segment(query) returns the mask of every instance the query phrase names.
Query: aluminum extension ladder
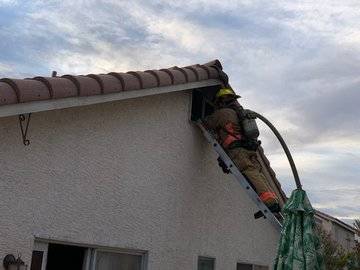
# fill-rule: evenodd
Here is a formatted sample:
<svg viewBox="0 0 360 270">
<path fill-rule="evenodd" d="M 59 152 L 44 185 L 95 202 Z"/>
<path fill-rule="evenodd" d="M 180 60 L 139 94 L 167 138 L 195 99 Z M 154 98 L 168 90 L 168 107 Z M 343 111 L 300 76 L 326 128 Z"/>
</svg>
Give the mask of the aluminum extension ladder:
<svg viewBox="0 0 360 270">
<path fill-rule="evenodd" d="M 212 133 L 207 130 L 201 120 L 198 120 L 197 123 L 203 134 L 207 140 L 211 145 L 227 166 L 231 173 L 236 179 L 239 183 L 242 186 L 249 196 L 255 203 L 262 213 L 264 218 L 268 220 L 271 223 L 280 231 L 283 225 L 279 221 L 262 201 L 243 175 L 236 166 L 218 142 L 217 142 Z"/>
</svg>

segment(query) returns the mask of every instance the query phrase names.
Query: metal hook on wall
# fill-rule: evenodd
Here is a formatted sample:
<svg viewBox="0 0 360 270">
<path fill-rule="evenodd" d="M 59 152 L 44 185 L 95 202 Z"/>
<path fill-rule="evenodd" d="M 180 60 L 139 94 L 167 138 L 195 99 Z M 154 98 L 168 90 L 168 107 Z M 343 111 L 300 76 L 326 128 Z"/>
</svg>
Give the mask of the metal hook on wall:
<svg viewBox="0 0 360 270">
<path fill-rule="evenodd" d="M 19 117 L 19 122 L 22 135 L 23 143 L 26 147 L 27 146 L 30 144 L 30 140 L 28 139 L 27 138 L 27 134 L 29 126 L 31 115 L 31 113 L 29 113 L 27 118 L 24 114 L 20 114 Z M 24 123 L 26 120 L 26 124 Z M 25 125 L 25 129 L 24 127 Z"/>
</svg>

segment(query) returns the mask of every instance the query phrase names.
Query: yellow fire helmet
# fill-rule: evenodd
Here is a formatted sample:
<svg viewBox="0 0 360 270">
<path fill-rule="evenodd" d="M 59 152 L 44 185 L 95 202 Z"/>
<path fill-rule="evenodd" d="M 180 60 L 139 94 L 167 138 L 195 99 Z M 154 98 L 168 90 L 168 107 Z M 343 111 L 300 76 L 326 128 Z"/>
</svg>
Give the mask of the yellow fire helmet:
<svg viewBox="0 0 360 270">
<path fill-rule="evenodd" d="M 222 88 L 216 93 L 216 97 L 217 99 L 222 97 L 228 95 L 234 96 L 236 98 L 240 98 L 240 96 L 235 94 L 235 92 L 230 88 Z"/>
</svg>

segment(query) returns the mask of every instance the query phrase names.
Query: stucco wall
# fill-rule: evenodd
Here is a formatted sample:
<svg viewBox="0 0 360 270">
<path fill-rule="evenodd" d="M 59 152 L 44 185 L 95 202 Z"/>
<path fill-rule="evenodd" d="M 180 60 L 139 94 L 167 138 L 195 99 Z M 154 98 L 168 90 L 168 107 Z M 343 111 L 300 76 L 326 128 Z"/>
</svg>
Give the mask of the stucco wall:
<svg viewBox="0 0 360 270">
<path fill-rule="evenodd" d="M 328 233 L 329 233 L 331 237 L 341 245 L 345 250 L 350 251 L 352 250 L 355 245 L 355 234 L 341 226 L 340 226 L 332 220 L 326 219 L 318 215 L 316 216 L 320 221 L 321 219 L 321 225 L 324 230 Z"/>
<path fill-rule="evenodd" d="M 334 237 L 337 242 L 345 249 L 348 251 L 352 250 L 352 249 L 355 245 L 355 238 L 354 234 L 335 223 L 333 223 L 333 227 Z"/>
<path fill-rule="evenodd" d="M 263 264 L 271 264 L 276 250 L 278 234 L 271 224 L 262 219 L 256 221 L 251 217 L 257 209 L 231 176 L 223 175 L 216 162 L 216 157 L 197 129 L 189 123 L 190 94 L 182 92 L 77 108 L 32 114 L 29 132 L 31 146 L 23 147 L 17 117 L 0 118 L 0 199 L 0 261 L 8 253 L 20 254 L 29 265 L 34 238 L 38 237 L 103 246 L 149 250 L 148 269 L 196 269 L 198 255 L 208 255 L 216 258 L 217 269 L 235 269 L 236 261 L 246 261 Z"/>
</svg>

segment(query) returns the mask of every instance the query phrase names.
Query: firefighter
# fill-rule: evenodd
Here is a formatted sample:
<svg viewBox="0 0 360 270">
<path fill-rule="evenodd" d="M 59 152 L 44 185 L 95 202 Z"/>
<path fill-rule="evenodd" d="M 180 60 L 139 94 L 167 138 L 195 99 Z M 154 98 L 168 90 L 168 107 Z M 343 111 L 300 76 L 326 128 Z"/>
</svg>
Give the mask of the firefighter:
<svg viewBox="0 0 360 270">
<path fill-rule="evenodd" d="M 206 126 L 211 130 L 215 131 L 217 138 L 226 152 L 241 172 L 243 173 L 257 193 L 262 201 L 272 212 L 276 213 L 280 211 L 279 201 L 276 195 L 271 189 L 267 183 L 266 177 L 262 172 L 262 168 L 258 158 L 256 150 L 258 149 L 260 142 L 256 139 L 259 134 L 255 123 L 257 132 L 250 137 L 245 134 L 252 134 L 247 131 L 244 123 L 251 118 L 251 114 L 247 113 L 237 101 L 240 96 L 236 95 L 230 87 L 222 88 L 217 92 L 215 99 L 215 112 L 205 119 Z M 219 158 L 219 165 L 223 168 L 224 172 L 228 172 L 226 166 L 223 161 Z"/>
</svg>

